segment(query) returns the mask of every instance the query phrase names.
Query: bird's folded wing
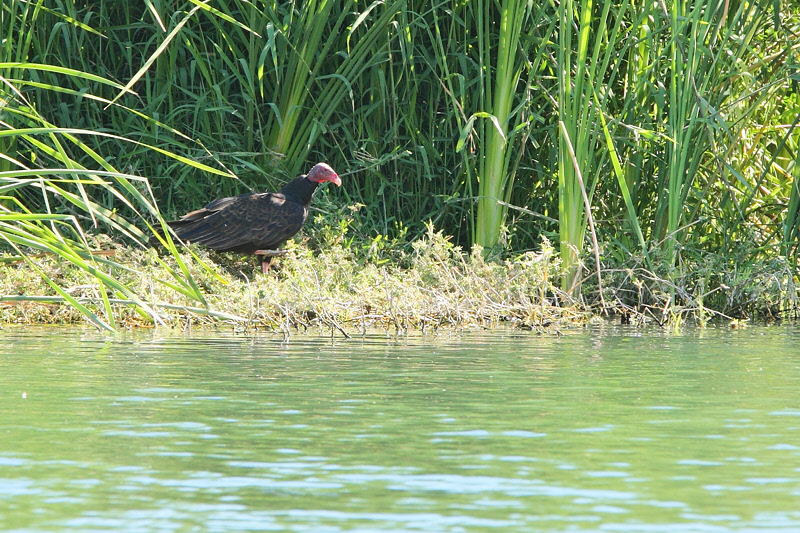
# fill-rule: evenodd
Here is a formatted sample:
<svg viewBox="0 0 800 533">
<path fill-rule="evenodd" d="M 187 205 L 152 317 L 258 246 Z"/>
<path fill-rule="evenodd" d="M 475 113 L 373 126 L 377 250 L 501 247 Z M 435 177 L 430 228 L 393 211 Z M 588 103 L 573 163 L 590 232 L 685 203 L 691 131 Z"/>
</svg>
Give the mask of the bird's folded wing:
<svg viewBox="0 0 800 533">
<path fill-rule="evenodd" d="M 213 249 L 222 251 L 235 250 L 249 251 L 260 248 L 275 248 L 299 231 L 305 221 L 305 208 L 301 205 L 287 200 L 283 195 L 275 193 L 263 193 L 222 199 L 211 203 L 203 209 L 188 214 L 181 218 L 174 227 L 183 240 L 207 246 Z"/>
</svg>

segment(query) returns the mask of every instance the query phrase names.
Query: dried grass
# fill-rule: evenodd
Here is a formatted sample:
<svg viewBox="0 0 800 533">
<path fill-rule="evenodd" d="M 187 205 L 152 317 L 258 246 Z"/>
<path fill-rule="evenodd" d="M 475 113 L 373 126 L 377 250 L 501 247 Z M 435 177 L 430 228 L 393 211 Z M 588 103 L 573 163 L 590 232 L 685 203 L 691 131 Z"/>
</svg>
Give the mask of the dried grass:
<svg viewBox="0 0 800 533">
<path fill-rule="evenodd" d="M 320 251 L 313 252 L 307 244 L 287 243 L 288 254 L 278 260 L 268 274 L 262 274 L 256 259 L 228 254 L 210 254 L 201 248 L 194 251 L 220 275 L 212 275 L 187 253 L 182 258 L 190 267 L 190 274 L 204 292 L 209 309 L 200 309 L 184 296 L 158 281 L 170 278 L 156 259 L 157 250 L 132 250 L 100 236 L 97 244 L 114 251 L 114 261 L 129 269 L 116 269 L 112 274 L 148 299 L 166 324 L 173 327 L 228 324 L 240 330 L 275 330 L 286 334 L 321 327 L 350 337 L 376 328 L 400 332 L 411 330 L 432 331 L 441 328 L 486 328 L 502 324 L 541 331 L 585 322 L 591 314 L 555 287 L 559 265 L 548 242 L 539 253 L 529 252 L 504 261 L 486 262 L 477 248 L 467 255 L 441 234 L 430 229 L 424 237 L 413 244 L 403 261 L 366 260 L 341 242 L 328 244 Z M 61 298 L 24 262 L 0 261 L 0 323 L 81 323 L 87 320 L 71 306 L 61 304 Z M 32 259 L 43 272 L 87 306 L 99 312 L 103 306 L 95 284 L 71 264 L 48 254 Z M 116 324 L 126 327 L 153 327 L 153 319 L 130 306 L 112 301 Z M 161 257 L 171 267 L 171 257 Z"/>
</svg>

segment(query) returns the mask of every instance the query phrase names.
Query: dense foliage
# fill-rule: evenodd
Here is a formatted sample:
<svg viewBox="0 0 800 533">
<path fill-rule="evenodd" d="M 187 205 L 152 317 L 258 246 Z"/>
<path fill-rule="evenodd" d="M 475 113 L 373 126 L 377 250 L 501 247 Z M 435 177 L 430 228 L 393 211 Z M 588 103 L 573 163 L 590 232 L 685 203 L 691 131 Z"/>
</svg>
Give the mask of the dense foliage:
<svg viewBox="0 0 800 533">
<path fill-rule="evenodd" d="M 111 232 L 143 248 L 158 218 L 197 208 L 216 196 L 273 188 L 322 159 L 336 167 L 346 184 L 338 191 L 321 191 L 321 210 L 349 219 L 345 236 L 366 250 L 379 238 L 416 240 L 429 222 L 466 248 L 477 242 L 489 258 L 539 249 L 543 236 L 560 244 L 563 289 L 576 291 L 582 281 L 623 306 L 660 301 L 656 290 L 642 291 L 642 277 L 663 282 L 667 307 L 705 296 L 727 285 L 729 274 L 778 262 L 779 292 L 790 292 L 797 262 L 800 195 L 797 188 L 800 103 L 800 9 L 790 0 L 671 0 L 664 2 L 566 0 L 536 3 L 523 0 L 426 2 L 422 0 L 186 1 L 137 2 L 64 0 L 3 3 L 0 24 L 0 236 L 15 255 L 34 249 L 51 250 L 94 274 L 99 270 L 83 235 L 87 231 Z M 169 283 L 201 306 L 206 300 L 180 260 Z M 100 276 L 98 298 L 107 301 L 106 292 L 145 307 L 144 299 L 112 278 Z M 725 292 L 718 309 L 733 309 Z"/>
</svg>

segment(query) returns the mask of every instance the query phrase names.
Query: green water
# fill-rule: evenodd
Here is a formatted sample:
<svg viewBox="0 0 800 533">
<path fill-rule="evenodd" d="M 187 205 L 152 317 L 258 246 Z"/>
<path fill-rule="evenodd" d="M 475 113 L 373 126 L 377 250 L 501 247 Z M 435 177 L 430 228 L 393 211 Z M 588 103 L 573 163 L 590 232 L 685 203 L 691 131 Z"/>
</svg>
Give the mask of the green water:
<svg viewBox="0 0 800 533">
<path fill-rule="evenodd" d="M 380 336 L 348 340 L 297 336 L 285 345 L 273 336 L 247 337 L 211 332 L 201 334 L 139 333 L 119 338 L 59 329 L 0 329 L 0 531 L 198 532 L 202 531 L 409 532 L 653 531 L 658 532 L 800 531 L 800 330 L 782 327 L 669 334 L 607 327 L 557 338 L 506 332 L 392 339 Z"/>
</svg>

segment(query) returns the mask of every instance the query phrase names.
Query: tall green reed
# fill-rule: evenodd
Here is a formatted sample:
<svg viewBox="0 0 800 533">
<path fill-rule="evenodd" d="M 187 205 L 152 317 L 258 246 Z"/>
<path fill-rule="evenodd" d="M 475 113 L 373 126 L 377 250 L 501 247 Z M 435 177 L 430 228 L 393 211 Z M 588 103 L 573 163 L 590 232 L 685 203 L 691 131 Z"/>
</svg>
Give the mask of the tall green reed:
<svg viewBox="0 0 800 533">
<path fill-rule="evenodd" d="M 526 34 L 532 25 L 532 3 L 527 0 L 504 0 L 497 8 L 494 1 L 478 1 L 475 11 L 480 73 L 480 96 L 477 102 L 482 107 L 472 116 L 484 118 L 479 129 L 481 141 L 478 157 L 478 198 L 475 242 L 488 250 L 496 244 L 499 238 L 517 168 L 512 163 L 513 143 L 525 140 L 525 118 L 527 114 L 525 93 L 518 88 L 521 76 L 528 65 L 528 50 L 533 41 Z M 493 17 L 490 11 L 499 8 L 499 13 Z M 495 36 L 494 25 L 499 25 L 499 30 Z"/>
<path fill-rule="evenodd" d="M 585 0 L 575 3 L 571 0 L 566 0 L 559 5 L 558 18 L 559 22 L 557 59 L 558 85 L 558 154 L 559 228 L 561 257 L 564 270 L 562 289 L 576 293 L 580 293 L 581 273 L 581 260 L 587 223 L 591 218 L 594 194 L 600 178 L 607 169 L 608 155 L 599 152 L 600 142 L 608 140 L 601 115 L 613 110 L 612 92 L 609 85 L 613 86 L 625 64 L 614 61 L 620 48 L 626 46 L 625 23 L 630 4 L 626 1 L 616 4 L 606 2 L 602 4 L 600 14 L 595 18 L 593 0 Z M 577 40 L 572 32 L 576 18 L 578 33 Z M 615 157 L 613 146 L 608 144 L 609 152 Z M 595 243 L 595 255 L 600 254 Z"/>
<path fill-rule="evenodd" d="M 647 36 L 652 78 L 658 76 L 666 80 L 666 85 L 647 104 L 653 111 L 654 123 L 663 142 L 663 162 L 655 168 L 656 188 L 649 191 L 653 196 L 652 238 L 659 243 L 673 264 L 679 263 L 682 244 L 692 241 L 692 234 L 704 239 L 710 232 L 719 231 L 715 209 L 724 211 L 731 228 L 744 219 L 746 209 L 736 188 L 748 181 L 740 179 L 743 169 L 730 164 L 731 148 L 747 137 L 747 118 L 772 95 L 773 84 L 746 85 L 743 80 L 755 81 L 748 72 L 762 61 L 752 43 L 758 32 L 765 29 L 768 2 L 739 2 L 733 7 L 723 2 L 673 2 L 668 13 L 656 9 L 650 14 L 656 25 L 662 24 L 668 31 L 662 38 L 652 32 Z M 636 179 L 643 183 L 645 175 Z"/>
</svg>

